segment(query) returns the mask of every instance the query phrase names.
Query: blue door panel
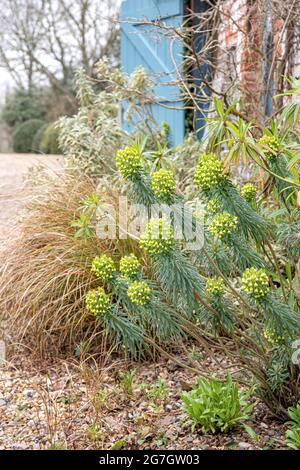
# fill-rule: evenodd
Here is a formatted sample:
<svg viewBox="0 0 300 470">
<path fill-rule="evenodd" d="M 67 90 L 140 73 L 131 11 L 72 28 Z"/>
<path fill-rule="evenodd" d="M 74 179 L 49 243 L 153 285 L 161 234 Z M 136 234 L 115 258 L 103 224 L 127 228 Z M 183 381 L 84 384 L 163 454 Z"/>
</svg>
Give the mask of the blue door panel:
<svg viewBox="0 0 300 470">
<path fill-rule="evenodd" d="M 158 79 L 158 83 L 155 89 L 155 94 L 159 99 L 159 103 L 152 105 L 152 115 L 157 124 L 166 121 L 170 127 L 170 142 L 175 145 L 180 144 L 184 138 L 184 111 L 180 109 L 169 109 L 165 106 L 180 108 L 184 107 L 178 85 L 171 85 L 177 78 L 176 67 L 180 67 L 182 61 L 183 47 L 181 41 L 172 41 L 162 36 L 160 32 L 155 30 L 154 26 L 142 25 L 143 17 L 152 20 L 160 17 L 168 26 L 181 26 L 183 19 L 183 8 L 184 0 L 123 0 L 121 10 L 121 62 L 123 70 L 130 75 L 138 66 L 142 66 L 152 75 Z M 127 124 L 123 122 L 125 129 L 131 131 Z"/>
</svg>

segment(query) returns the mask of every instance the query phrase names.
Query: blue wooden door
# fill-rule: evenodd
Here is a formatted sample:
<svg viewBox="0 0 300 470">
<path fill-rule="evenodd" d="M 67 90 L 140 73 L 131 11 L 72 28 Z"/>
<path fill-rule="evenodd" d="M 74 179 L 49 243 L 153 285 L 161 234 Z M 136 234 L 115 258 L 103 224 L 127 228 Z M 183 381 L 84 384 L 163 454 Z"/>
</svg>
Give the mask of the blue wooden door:
<svg viewBox="0 0 300 470">
<path fill-rule="evenodd" d="M 184 136 L 184 117 L 183 104 L 178 86 L 172 83 L 177 79 L 176 68 L 181 66 L 183 51 L 183 44 L 180 40 L 173 41 L 156 32 L 154 26 L 149 27 L 138 23 L 144 18 L 151 20 L 160 19 L 169 26 L 180 26 L 183 20 L 184 6 L 184 0 L 123 0 L 121 7 L 121 64 L 124 72 L 131 73 L 135 70 L 137 66 L 141 66 L 156 76 L 158 83 L 155 89 L 155 94 L 159 99 L 159 103 L 152 105 L 152 115 L 157 124 L 166 121 L 170 128 L 170 142 L 174 145 L 182 143 Z M 127 124 L 123 122 L 124 129 L 131 131 Z"/>
</svg>

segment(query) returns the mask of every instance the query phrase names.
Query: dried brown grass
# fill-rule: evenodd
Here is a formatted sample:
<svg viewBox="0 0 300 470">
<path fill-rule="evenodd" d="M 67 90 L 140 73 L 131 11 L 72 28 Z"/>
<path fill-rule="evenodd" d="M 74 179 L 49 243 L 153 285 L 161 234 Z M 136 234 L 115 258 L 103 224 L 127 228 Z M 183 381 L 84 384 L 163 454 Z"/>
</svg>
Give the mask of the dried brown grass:
<svg viewBox="0 0 300 470">
<path fill-rule="evenodd" d="M 0 256 L 0 320 L 6 320 L 6 335 L 9 341 L 26 342 L 33 351 L 44 355 L 48 351 L 59 353 L 68 349 L 73 351 L 79 343 L 86 353 L 106 349 L 107 339 L 104 332 L 100 331 L 94 317 L 87 312 L 85 306 L 85 296 L 87 291 L 95 286 L 95 280 L 89 270 L 94 257 L 106 251 L 117 258 L 129 251 L 139 252 L 135 240 L 100 240 L 95 234 L 88 238 L 74 238 L 75 229 L 70 225 L 80 214 L 80 204 L 83 198 L 96 191 L 96 183 L 86 176 L 64 173 L 44 180 L 41 185 L 34 185 L 29 188 L 29 201 L 15 237 L 2 250 Z M 104 201 L 117 204 L 118 198 L 112 189 L 106 189 Z"/>
</svg>

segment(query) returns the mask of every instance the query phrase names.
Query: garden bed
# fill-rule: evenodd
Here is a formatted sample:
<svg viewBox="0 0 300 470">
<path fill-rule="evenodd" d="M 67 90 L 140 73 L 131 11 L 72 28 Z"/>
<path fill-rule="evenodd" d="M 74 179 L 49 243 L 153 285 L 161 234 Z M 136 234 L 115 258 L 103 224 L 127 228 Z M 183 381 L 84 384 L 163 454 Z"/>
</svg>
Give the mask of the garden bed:
<svg viewBox="0 0 300 470">
<path fill-rule="evenodd" d="M 0 449 L 137 449 L 276 449 L 286 448 L 284 441 L 285 426 L 274 420 L 263 404 L 258 403 L 252 416 L 251 426 L 259 437 L 259 441 L 254 441 L 243 429 L 235 429 L 226 434 L 210 435 L 191 430 L 191 426 L 182 408 L 180 397 L 181 391 L 189 389 L 196 379 L 196 374 L 190 371 L 184 370 L 173 363 L 164 361 L 156 363 L 132 363 L 116 360 L 113 364 L 102 370 L 94 368 L 92 364 L 77 363 L 72 359 L 68 360 L 34 361 L 22 351 L 7 365 L 1 365 L 0 394 L 1 419 L 0 432 Z M 187 355 L 179 355 L 180 359 L 195 367 L 212 373 L 220 371 L 219 366 L 202 352 L 191 348 Z M 225 360 L 219 357 L 222 364 L 226 365 Z M 195 361 L 197 355 L 201 356 L 201 360 Z M 124 371 L 123 375 L 118 374 L 120 370 Z"/>
</svg>

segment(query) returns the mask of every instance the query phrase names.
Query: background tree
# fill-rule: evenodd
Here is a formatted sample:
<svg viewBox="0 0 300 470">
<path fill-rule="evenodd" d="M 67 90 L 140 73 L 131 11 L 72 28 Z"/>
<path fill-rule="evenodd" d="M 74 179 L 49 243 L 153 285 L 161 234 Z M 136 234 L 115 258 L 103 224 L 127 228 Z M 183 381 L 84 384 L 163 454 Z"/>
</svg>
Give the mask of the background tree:
<svg viewBox="0 0 300 470">
<path fill-rule="evenodd" d="M 76 109 L 76 101 L 72 91 L 72 80 L 75 70 L 82 65 L 89 75 L 93 76 L 96 62 L 107 53 L 117 61 L 118 49 L 118 28 L 115 21 L 118 2 L 112 2 L 108 0 L 62 0 L 58 1 L 42 0 L 3 0 L 2 4 L 0 22 L 0 65 L 6 69 L 17 87 L 29 90 L 38 85 L 49 84 L 60 95 L 65 96 L 72 108 Z"/>
</svg>

